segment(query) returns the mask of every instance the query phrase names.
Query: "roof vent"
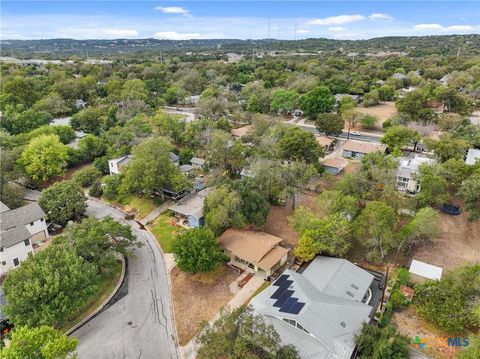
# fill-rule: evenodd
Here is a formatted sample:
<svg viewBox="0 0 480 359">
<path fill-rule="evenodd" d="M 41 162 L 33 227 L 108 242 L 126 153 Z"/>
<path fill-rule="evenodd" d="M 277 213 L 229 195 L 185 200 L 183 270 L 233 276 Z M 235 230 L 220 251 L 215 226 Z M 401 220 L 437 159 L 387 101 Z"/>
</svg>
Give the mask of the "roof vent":
<svg viewBox="0 0 480 359">
<path fill-rule="evenodd" d="M 352 285 L 350 286 L 356 290 L 360 289 L 359 288 L 357 285 L 353 284 L 350 284 Z"/>
<path fill-rule="evenodd" d="M 354 294 L 352 292 L 348 291 L 345 293 L 352 297 L 354 297 Z"/>
<path fill-rule="evenodd" d="M 342 327 L 346 328 L 346 323 L 345 322 L 341 322 L 340 324 Z"/>
</svg>

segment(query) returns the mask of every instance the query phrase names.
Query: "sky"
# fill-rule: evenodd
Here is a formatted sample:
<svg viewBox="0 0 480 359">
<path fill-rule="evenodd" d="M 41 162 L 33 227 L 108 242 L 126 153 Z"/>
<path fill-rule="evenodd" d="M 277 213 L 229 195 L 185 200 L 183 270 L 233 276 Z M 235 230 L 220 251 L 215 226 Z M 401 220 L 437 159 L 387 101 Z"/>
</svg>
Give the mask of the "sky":
<svg viewBox="0 0 480 359">
<path fill-rule="evenodd" d="M 181 40 L 190 39 L 216 39 L 220 38 L 253 39 L 272 38 L 293 40 L 305 38 L 364 39 L 385 36 L 433 35 L 480 33 L 480 1 L 430 1 L 426 0 L 406 1 L 401 0 L 369 1 L 202 1 L 129 1 L 125 0 L 57 1 L 14 1 L 2 0 L 1 8 L 0 39 L 35 39 L 58 38 L 89 39 L 148 38 Z"/>
</svg>

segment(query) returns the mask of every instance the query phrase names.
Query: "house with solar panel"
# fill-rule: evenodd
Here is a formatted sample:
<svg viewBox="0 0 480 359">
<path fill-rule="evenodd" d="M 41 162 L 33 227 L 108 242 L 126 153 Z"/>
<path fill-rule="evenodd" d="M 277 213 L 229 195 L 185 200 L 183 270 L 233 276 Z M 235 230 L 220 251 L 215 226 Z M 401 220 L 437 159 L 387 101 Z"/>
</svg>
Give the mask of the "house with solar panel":
<svg viewBox="0 0 480 359">
<path fill-rule="evenodd" d="M 280 336 L 283 345 L 291 344 L 297 348 L 301 358 L 310 359 L 350 359 L 355 349 L 355 336 L 361 329 L 363 322 L 369 322 L 374 315 L 380 301 L 383 278 L 363 269 L 344 259 L 319 256 L 315 258 L 302 273 L 287 270 L 274 282 L 252 300 L 251 304 L 255 312 L 263 317 L 266 323 L 272 325 Z"/>
</svg>

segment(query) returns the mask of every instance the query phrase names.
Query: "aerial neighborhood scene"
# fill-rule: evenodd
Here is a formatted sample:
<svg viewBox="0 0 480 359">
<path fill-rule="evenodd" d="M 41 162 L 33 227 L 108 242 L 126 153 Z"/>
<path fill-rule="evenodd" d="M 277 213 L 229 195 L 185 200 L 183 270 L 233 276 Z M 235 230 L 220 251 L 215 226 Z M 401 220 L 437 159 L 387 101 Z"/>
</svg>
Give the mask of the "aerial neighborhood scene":
<svg viewBox="0 0 480 359">
<path fill-rule="evenodd" d="M 0 47 L 0 358 L 13 359 L 449 359 L 480 359 L 480 2 L 471 1 L 7 1 L 1 2 Z"/>
</svg>

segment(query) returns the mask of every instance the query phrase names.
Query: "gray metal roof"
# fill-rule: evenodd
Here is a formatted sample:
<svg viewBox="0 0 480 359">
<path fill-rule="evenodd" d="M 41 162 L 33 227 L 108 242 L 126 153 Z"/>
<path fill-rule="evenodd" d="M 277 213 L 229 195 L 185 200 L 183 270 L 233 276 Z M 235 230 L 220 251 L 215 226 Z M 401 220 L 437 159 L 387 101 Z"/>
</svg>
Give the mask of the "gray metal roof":
<svg viewBox="0 0 480 359">
<path fill-rule="evenodd" d="M 205 163 L 205 159 L 194 157 L 192 157 L 192 159 L 190 161 L 191 164 L 195 164 L 203 166 Z"/>
<path fill-rule="evenodd" d="M 174 212 L 185 216 L 192 215 L 198 218 L 203 217 L 203 208 L 205 199 L 209 192 L 210 192 L 211 188 L 206 188 L 194 194 L 189 195 L 183 198 L 179 201 L 168 208 L 170 210 Z"/>
<path fill-rule="evenodd" d="M 0 213 L 2 213 L 10 210 L 8 206 L 7 206 L 2 202 L 0 200 Z"/>
<path fill-rule="evenodd" d="M 169 155 L 170 159 L 172 162 L 176 162 L 179 161 L 179 156 L 172 152 L 170 152 Z"/>
<path fill-rule="evenodd" d="M 28 205 L 1 213 L 0 216 L 1 242 L 1 247 L 9 247 L 31 237 L 30 233 L 25 226 L 31 222 L 33 222 L 45 217 L 45 213 L 37 203 L 30 203 Z"/>
<path fill-rule="evenodd" d="M 183 172 L 189 172 L 193 170 L 194 168 L 194 167 L 188 164 L 185 164 L 180 166 L 180 170 Z"/>
<path fill-rule="evenodd" d="M 361 301 L 366 292 L 374 279 L 373 275 L 355 265 L 346 259 L 318 256 L 306 269 L 303 273 L 304 277 L 311 282 L 313 286 L 323 293 L 344 298 L 351 300 Z M 348 292 L 354 295 L 353 296 L 347 293 Z"/>
<path fill-rule="evenodd" d="M 302 274 L 287 269 L 284 273 L 292 283 L 288 287 L 288 291 L 293 291 L 292 297 L 297 298 L 299 303 L 306 303 L 297 314 L 283 311 L 279 307 L 274 305 L 277 300 L 270 297 L 280 288 L 274 283 L 254 298 L 251 303 L 256 312 L 263 315 L 267 323 L 272 324 L 280 336 L 283 344 L 291 344 L 298 348 L 301 358 L 349 359 L 355 347 L 355 336 L 361 328 L 362 323 L 368 321 L 372 307 L 360 301 L 363 297 L 374 278 L 371 274 L 343 259 L 321 257 L 317 257 Z M 360 293 L 354 298 L 343 292 L 352 282 L 358 286 L 359 290 L 351 289 Z M 294 320 L 309 332 L 308 333 L 290 324 L 283 322 L 284 318 L 290 320 Z"/>
</svg>

